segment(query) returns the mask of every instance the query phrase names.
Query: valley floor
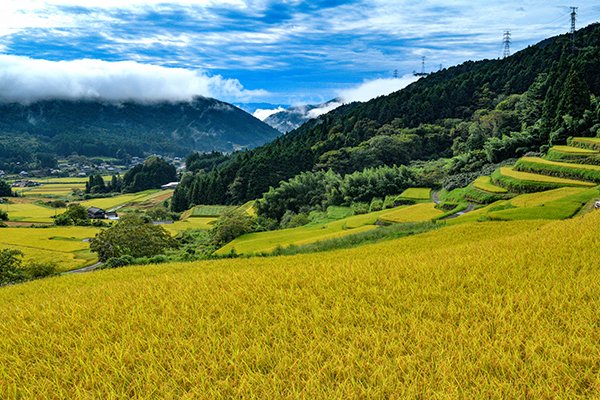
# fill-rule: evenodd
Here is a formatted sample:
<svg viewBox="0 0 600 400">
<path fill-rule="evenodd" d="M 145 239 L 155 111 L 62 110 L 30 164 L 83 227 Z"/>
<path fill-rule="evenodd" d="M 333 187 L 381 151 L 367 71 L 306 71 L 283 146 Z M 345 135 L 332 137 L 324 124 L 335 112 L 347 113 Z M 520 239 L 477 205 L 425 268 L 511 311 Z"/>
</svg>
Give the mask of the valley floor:
<svg viewBox="0 0 600 400">
<path fill-rule="evenodd" d="M 598 262 L 600 211 L 562 221 L 491 221 L 460 224 L 401 239 L 345 250 L 297 256 L 224 260 L 126 268 L 52 278 L 0 289 L 0 398 L 344 398 L 567 398 L 600 396 L 600 266 Z"/>
</svg>

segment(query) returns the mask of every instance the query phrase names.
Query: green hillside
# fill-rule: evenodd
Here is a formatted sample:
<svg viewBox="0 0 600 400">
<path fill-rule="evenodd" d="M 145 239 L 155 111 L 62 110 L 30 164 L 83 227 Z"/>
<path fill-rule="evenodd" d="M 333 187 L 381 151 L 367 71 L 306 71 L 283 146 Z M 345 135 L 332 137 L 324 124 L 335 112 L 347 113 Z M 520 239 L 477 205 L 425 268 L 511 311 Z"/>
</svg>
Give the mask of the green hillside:
<svg viewBox="0 0 600 400">
<path fill-rule="evenodd" d="M 600 24 L 593 24 L 577 32 L 577 52 L 571 51 L 570 36 L 555 36 L 505 59 L 469 62 L 431 74 L 398 92 L 363 103 L 348 104 L 316 119 L 266 145 L 251 151 L 235 154 L 215 170 L 188 179 L 178 189 L 183 200 L 177 206 L 183 209 L 192 204 L 239 204 L 259 197 L 271 187 L 304 171 L 331 169 L 341 174 L 383 165 L 411 165 L 420 181 L 413 183 L 424 187 L 438 186 L 455 187 L 456 181 L 464 181 L 493 171 L 495 164 L 530 152 L 545 152 L 550 145 L 565 145 L 569 136 L 597 136 L 600 122 L 600 75 Z M 195 182 L 200 190 L 190 191 Z"/>
</svg>

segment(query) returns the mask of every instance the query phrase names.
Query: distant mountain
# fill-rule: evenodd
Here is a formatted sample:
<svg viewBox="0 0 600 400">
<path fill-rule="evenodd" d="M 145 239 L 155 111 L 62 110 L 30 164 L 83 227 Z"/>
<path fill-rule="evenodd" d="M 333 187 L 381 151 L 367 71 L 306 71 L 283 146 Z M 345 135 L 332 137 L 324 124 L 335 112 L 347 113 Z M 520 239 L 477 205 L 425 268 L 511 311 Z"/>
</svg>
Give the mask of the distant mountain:
<svg viewBox="0 0 600 400">
<path fill-rule="evenodd" d="M 265 119 L 263 121 L 272 127 L 283 133 L 286 133 L 296 129 L 309 120 L 315 118 L 336 108 L 342 104 L 342 99 L 334 99 L 327 102 L 316 105 L 307 105 L 291 107 L 283 111 L 276 112 Z"/>
<path fill-rule="evenodd" d="M 138 156 L 154 153 L 168 155 L 186 155 L 193 151 L 209 152 L 214 150 L 226 152 L 260 146 L 276 138 L 280 133 L 251 115 L 230 104 L 209 98 L 198 97 L 190 102 L 138 103 L 133 102 L 115 103 L 85 100 L 44 100 L 29 104 L 9 103 L 0 104 L 0 140 L 5 143 L 7 139 L 28 143 L 27 148 L 62 155 L 77 154 L 89 156 L 115 156 L 119 150 Z M 11 151 L 0 146 L 0 158 L 5 157 L 2 150 Z"/>
</svg>

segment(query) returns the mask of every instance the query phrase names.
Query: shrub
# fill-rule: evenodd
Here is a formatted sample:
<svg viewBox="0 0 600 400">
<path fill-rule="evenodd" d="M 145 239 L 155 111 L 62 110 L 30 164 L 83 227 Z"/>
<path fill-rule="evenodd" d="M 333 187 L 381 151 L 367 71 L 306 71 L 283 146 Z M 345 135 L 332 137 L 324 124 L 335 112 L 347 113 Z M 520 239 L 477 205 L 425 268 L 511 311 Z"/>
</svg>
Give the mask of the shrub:
<svg viewBox="0 0 600 400">
<path fill-rule="evenodd" d="M 373 212 L 382 210 L 383 208 L 383 200 L 380 198 L 373 198 L 370 204 L 369 211 L 369 212 Z"/>
<path fill-rule="evenodd" d="M 353 211 L 355 215 L 364 214 L 368 213 L 369 211 L 369 204 L 364 202 L 353 202 L 350 207 Z"/>
</svg>

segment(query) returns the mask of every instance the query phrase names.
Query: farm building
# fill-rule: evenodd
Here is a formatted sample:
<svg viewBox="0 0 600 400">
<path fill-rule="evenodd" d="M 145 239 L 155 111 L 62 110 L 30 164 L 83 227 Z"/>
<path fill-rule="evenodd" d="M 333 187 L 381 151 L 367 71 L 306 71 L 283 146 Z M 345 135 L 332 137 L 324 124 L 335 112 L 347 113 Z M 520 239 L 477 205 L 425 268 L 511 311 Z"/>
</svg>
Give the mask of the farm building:
<svg viewBox="0 0 600 400">
<path fill-rule="evenodd" d="M 96 207 L 91 207 L 87 209 L 87 211 L 88 217 L 92 219 L 103 219 L 107 216 L 104 210 Z"/>
<path fill-rule="evenodd" d="M 169 182 L 169 183 L 162 185 L 161 184 L 161 189 L 165 189 L 163 190 L 170 189 L 174 189 L 178 186 L 179 182 Z"/>
</svg>

